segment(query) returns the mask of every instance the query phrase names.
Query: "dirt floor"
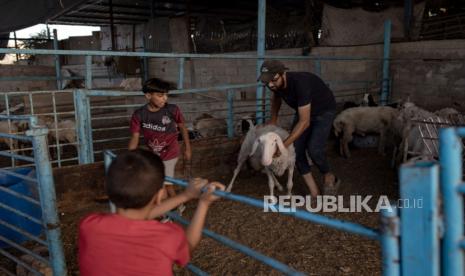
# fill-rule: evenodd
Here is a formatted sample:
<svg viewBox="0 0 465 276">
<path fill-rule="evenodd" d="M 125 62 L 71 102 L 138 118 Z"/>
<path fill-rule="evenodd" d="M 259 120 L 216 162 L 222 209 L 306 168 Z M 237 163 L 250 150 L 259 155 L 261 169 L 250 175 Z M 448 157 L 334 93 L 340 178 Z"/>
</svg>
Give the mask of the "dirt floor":
<svg viewBox="0 0 465 276">
<path fill-rule="evenodd" d="M 214 204 L 209 213 L 206 227 L 278 260 L 310 275 L 381 275 L 380 248 L 378 243 L 358 236 L 329 229 L 329 228 L 277 214 L 265 213 L 255 207 L 248 207 L 232 201 L 223 200 Z M 77 224 L 80 218 L 91 212 L 108 210 L 107 204 L 98 202 L 94 199 L 102 194 L 103 174 L 99 173 L 99 166 L 94 169 L 67 175 L 57 181 L 66 181 L 66 187 L 79 187 L 64 190 L 59 201 L 60 216 L 65 250 L 69 270 L 73 276 L 79 273 L 76 261 L 76 238 Z M 395 172 L 389 168 L 389 158 L 378 155 L 374 149 L 354 149 L 352 158 L 348 160 L 338 157 L 331 148 L 330 152 L 332 167 L 343 181 L 340 191 L 341 195 L 371 195 L 375 198 L 385 194 L 391 198 L 397 198 L 397 188 Z M 279 275 L 279 273 L 255 261 L 208 238 L 204 238 L 193 257 L 192 263 L 213 275 Z M 259 198 L 269 193 L 265 175 L 242 170 L 232 192 Z M 379 213 L 331 213 L 330 216 L 359 223 L 376 228 L 379 224 Z M 232 168 L 212 171 L 197 172 L 193 174 L 228 183 L 232 174 Z M 298 175 L 295 178 L 294 194 L 306 195 L 307 191 Z M 184 216 L 190 219 L 195 207 L 195 202 L 190 202 Z M 177 275 L 189 275 L 185 270 L 176 269 Z"/>
<path fill-rule="evenodd" d="M 226 200 L 221 200 L 213 205 L 208 215 L 207 228 L 274 258 L 292 267 L 309 275 L 381 275 L 380 247 L 378 243 L 362 237 L 338 231 L 319 225 L 272 213 L 264 213 L 262 210 Z M 64 168 L 56 177 L 57 194 L 59 194 L 58 205 L 64 246 L 69 275 L 78 275 L 76 239 L 78 221 L 88 213 L 108 210 L 108 203 L 95 200 L 103 194 L 103 167 L 101 163 L 76 170 Z M 385 194 L 390 198 L 397 198 L 398 189 L 395 171 L 389 167 L 389 156 L 378 155 L 375 149 L 354 149 L 352 159 L 344 159 L 336 155 L 335 148 L 331 144 L 328 149 L 332 166 L 337 174 L 343 181 L 340 190 L 341 195 L 371 195 L 375 198 Z M 193 256 L 192 263 L 212 275 L 281 275 L 276 271 L 208 238 L 204 238 Z M 243 170 L 234 185 L 233 192 L 261 199 L 269 193 L 266 175 Z M 362 224 L 366 226 L 377 228 L 379 224 L 379 213 L 331 213 L 325 215 Z M 231 178 L 234 167 L 222 167 L 217 169 L 193 172 L 193 176 L 201 176 L 213 180 L 218 180 L 227 184 Z M 307 195 L 308 191 L 296 173 L 293 194 Z M 193 213 L 196 203 L 190 202 L 184 217 L 189 219 Z M 191 275 L 185 269 L 176 268 L 175 275 Z M 372 200 L 370 206 L 376 205 L 376 201 Z M 319 174 L 316 179 L 321 179 Z"/>
</svg>

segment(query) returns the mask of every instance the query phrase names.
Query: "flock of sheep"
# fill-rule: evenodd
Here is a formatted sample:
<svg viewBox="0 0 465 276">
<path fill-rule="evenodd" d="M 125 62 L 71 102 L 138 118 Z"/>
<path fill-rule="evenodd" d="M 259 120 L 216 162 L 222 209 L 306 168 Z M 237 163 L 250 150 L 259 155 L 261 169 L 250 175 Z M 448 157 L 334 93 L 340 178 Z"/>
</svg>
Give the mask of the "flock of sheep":
<svg viewBox="0 0 465 276">
<path fill-rule="evenodd" d="M 335 135 L 340 138 L 340 154 L 346 157 L 350 157 L 350 153 L 348 145 L 352 140 L 354 134 L 363 135 L 370 133 L 374 133 L 379 134 L 379 144 L 378 149 L 383 155 L 385 146 L 388 140 L 396 150 L 394 156 L 398 164 L 406 162 L 409 157 L 413 157 L 416 159 L 432 159 L 438 157 L 437 143 L 438 133 L 438 128 L 449 125 L 455 124 L 452 119 L 454 115 L 459 115 L 458 111 L 452 108 L 446 108 L 438 110 L 433 113 L 419 107 L 412 102 L 408 101 L 400 104 L 398 108 L 388 107 L 390 106 L 355 107 L 344 110 L 335 119 L 333 125 Z"/>
<path fill-rule="evenodd" d="M 49 130 L 48 137 L 48 142 L 52 143 L 58 140 L 63 145 L 69 144 L 77 147 L 76 125 L 75 121 L 71 119 L 59 120 L 55 123 L 54 117 L 49 116 L 39 117 L 38 125 L 46 126 Z M 21 134 L 30 128 L 27 121 L 0 121 L 0 133 Z M 11 152 L 18 152 L 25 155 L 25 151 L 32 148 L 32 145 L 28 145 L 18 141 L 19 140 L 0 137 L 0 143 L 7 144 Z M 61 155 L 63 148 L 60 146 L 59 150 Z"/>
<path fill-rule="evenodd" d="M 456 115 L 461 116 L 458 111 L 452 108 L 446 108 L 438 110 L 433 113 L 419 107 L 410 101 L 392 106 L 371 106 L 375 101 L 365 94 L 364 101 L 364 106 L 344 107 L 347 108 L 337 115 L 333 123 L 334 133 L 339 139 L 339 151 L 342 156 L 350 157 L 349 145 L 355 134 L 363 136 L 374 133 L 379 134 L 379 140 L 378 151 L 383 155 L 387 141 L 393 144 L 394 152 L 393 161 L 397 161 L 398 165 L 411 157 L 418 159 L 431 159 L 438 158 L 438 149 L 437 144 L 438 128 L 448 125 L 456 124 L 453 119 Z M 295 161 L 295 152 L 292 146 L 286 149 L 283 145 L 283 140 L 288 136 L 288 132 L 276 126 L 257 127 L 249 120 L 252 126 L 246 135 L 241 147 L 237 161 L 237 165 L 227 191 L 231 191 L 234 182 L 244 163 L 248 161 L 255 170 L 261 171 L 267 175 L 271 196 L 273 196 L 275 185 L 279 191 L 284 190 L 275 176 L 281 176 L 288 170 L 287 185 L 287 194 L 291 194 L 293 184 L 292 180 Z M 274 154 L 279 151 L 279 155 Z"/>
</svg>

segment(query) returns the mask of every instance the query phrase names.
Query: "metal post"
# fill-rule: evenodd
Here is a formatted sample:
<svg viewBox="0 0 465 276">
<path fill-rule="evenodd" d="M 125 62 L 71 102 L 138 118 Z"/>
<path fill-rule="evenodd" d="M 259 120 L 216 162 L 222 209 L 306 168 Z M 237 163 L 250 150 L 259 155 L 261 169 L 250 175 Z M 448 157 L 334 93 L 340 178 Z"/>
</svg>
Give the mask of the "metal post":
<svg viewBox="0 0 465 276">
<path fill-rule="evenodd" d="M 56 150 L 58 162 L 58 166 L 61 167 L 61 162 L 60 143 L 58 125 L 58 120 L 56 104 L 56 96 L 55 92 L 52 92 L 52 99 L 53 115 L 54 119 L 53 120 L 53 125 L 55 129 L 54 132 L 55 132 L 56 142 Z"/>
<path fill-rule="evenodd" d="M 17 37 L 16 32 L 17 31 L 13 32 L 14 36 L 14 41 L 15 49 L 18 49 L 17 41 Z M 16 54 L 16 61 L 20 60 L 19 59 L 19 54 Z"/>
<path fill-rule="evenodd" d="M 90 106 L 89 99 L 87 95 L 85 90 L 75 90 L 73 94 L 76 114 L 76 120 L 78 131 L 78 136 L 79 152 L 78 152 L 80 164 L 89 164 L 94 162 L 92 138 L 92 130 L 91 123 Z"/>
<path fill-rule="evenodd" d="M 257 53 L 258 57 L 257 62 L 257 79 L 260 75 L 260 68 L 264 60 L 265 50 L 265 42 L 266 10 L 266 0 L 258 0 L 258 19 L 257 42 Z M 256 114 L 257 124 L 260 124 L 264 122 L 263 117 L 263 108 L 262 104 L 263 90 L 263 86 L 259 85 L 256 89 Z"/>
<path fill-rule="evenodd" d="M 116 155 L 112 152 L 110 150 L 106 150 L 103 152 L 104 158 L 104 165 L 105 173 L 108 173 L 108 170 L 114 158 L 116 158 Z M 109 202 L 110 213 L 116 213 L 116 206 L 110 201 Z"/>
<path fill-rule="evenodd" d="M 185 58 L 179 58 L 179 72 L 178 81 L 178 85 L 177 89 L 183 89 L 184 71 Z"/>
<path fill-rule="evenodd" d="M 439 252 L 440 248 L 439 243 L 439 167 L 436 162 L 418 162 L 414 164 L 407 164 L 402 166 L 400 172 L 400 191 L 399 208 L 401 208 L 401 229 L 402 275 L 439 275 Z"/>
<path fill-rule="evenodd" d="M 113 2 L 114 1 L 110 0 L 108 2 L 109 7 L 110 23 L 110 33 L 111 39 L 112 51 L 117 51 L 117 47 L 115 37 L 115 32 L 114 19 L 113 6 Z"/>
<path fill-rule="evenodd" d="M 389 84 L 390 83 L 389 78 L 389 62 L 390 54 L 391 32 L 391 20 L 386 20 L 384 24 L 384 40 L 383 63 L 383 70 L 382 89 L 380 103 L 382 105 L 386 105 L 389 98 L 389 93 L 390 89 Z"/>
<path fill-rule="evenodd" d="M 33 142 L 34 157 L 38 182 L 38 186 L 42 211 L 42 217 L 44 228 L 45 228 L 53 274 L 56 275 L 67 275 L 66 263 L 64 256 L 60 230 L 59 221 L 57 213 L 55 188 L 53 178 L 52 169 L 49 160 L 49 154 L 46 139 L 48 131 L 46 128 L 34 128 L 26 132 L 26 135 L 32 136 Z"/>
<path fill-rule="evenodd" d="M 448 276 L 457 275 L 464 275 L 464 256 L 463 251 L 459 248 L 459 243 L 462 239 L 464 231 L 464 222 L 463 199 L 462 195 L 458 193 L 457 189 L 462 179 L 462 147 L 460 139 L 456 135 L 455 129 L 451 128 L 444 128 L 440 130 L 440 140 L 441 188 L 443 197 L 444 233 L 442 247 L 442 275 Z"/>
<path fill-rule="evenodd" d="M 406 38 L 410 39 L 410 32 L 412 20 L 413 12 L 413 1 L 411 0 L 405 0 L 404 5 L 404 34 Z"/>
<path fill-rule="evenodd" d="M 8 93 L 5 93 L 4 96 L 4 101 L 6 109 L 6 115 L 10 115 L 10 111 L 9 106 L 10 106 L 9 102 L 9 98 Z M 11 161 L 13 169 L 15 166 L 16 168 L 16 161 L 14 157 L 11 157 Z M 11 120 L 8 120 L 8 130 L 11 131 L 11 128 L 12 124 Z M 12 145 L 13 141 L 14 140 L 10 138 L 8 141 L 9 145 Z M 11 153 L 14 153 L 14 151 L 11 151 L 11 147 L 10 149 Z"/>
<path fill-rule="evenodd" d="M 92 56 L 88 55 L 85 58 L 86 74 L 85 81 L 85 85 L 86 89 L 91 89 L 92 87 Z"/>
<path fill-rule="evenodd" d="M 271 94 L 272 92 L 268 89 L 266 87 L 265 92 L 265 106 L 264 121 L 268 120 L 268 119 L 271 115 Z"/>
<path fill-rule="evenodd" d="M 48 23 L 46 23 L 46 27 L 47 37 L 48 40 L 52 40 L 51 39 L 50 29 Z"/>
<path fill-rule="evenodd" d="M 227 93 L 227 106 L 228 110 L 227 125 L 227 130 L 228 138 L 233 138 L 234 136 L 234 114 L 233 110 L 234 94 L 234 90 L 228 90 Z"/>
<path fill-rule="evenodd" d="M 317 59 L 316 61 L 315 59 L 315 70 L 316 76 L 317 74 L 320 78 L 321 76 L 321 60 Z"/>
<path fill-rule="evenodd" d="M 55 67 L 57 82 L 57 89 L 60 90 L 62 89 L 62 79 L 61 72 L 60 57 L 59 55 L 55 55 Z M 53 40 L 54 50 L 58 50 L 59 49 L 58 44 L 57 30 L 55 29 L 53 29 L 54 41 Z"/>
<path fill-rule="evenodd" d="M 399 218 L 397 213 L 397 209 L 394 204 L 390 204 L 393 207 L 388 210 L 384 209 L 381 209 L 381 240 L 380 238 L 382 252 L 383 268 L 383 276 L 396 276 L 400 275 L 400 259 L 399 236 Z"/>
<path fill-rule="evenodd" d="M 146 57 L 144 57 L 142 58 L 143 62 L 143 81 L 144 82 L 148 80 L 149 73 L 148 58 Z M 143 38 L 143 52 L 147 52 L 146 51 L 147 45 L 146 47 L 147 42 L 145 36 Z"/>
</svg>

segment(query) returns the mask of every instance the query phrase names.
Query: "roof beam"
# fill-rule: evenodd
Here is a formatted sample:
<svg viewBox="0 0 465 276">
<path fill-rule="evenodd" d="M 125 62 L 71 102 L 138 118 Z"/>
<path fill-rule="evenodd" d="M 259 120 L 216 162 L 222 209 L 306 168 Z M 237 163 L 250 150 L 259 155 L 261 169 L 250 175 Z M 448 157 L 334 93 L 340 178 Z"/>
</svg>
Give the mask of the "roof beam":
<svg viewBox="0 0 465 276">
<path fill-rule="evenodd" d="M 53 21 L 56 22 L 72 22 L 79 23 L 77 22 L 88 23 L 98 23 L 98 25 L 109 25 L 110 23 L 108 19 L 106 18 L 93 18 L 83 17 L 85 18 L 80 17 L 76 17 L 72 16 L 74 17 L 62 17 L 58 20 Z M 113 24 L 131 24 L 129 25 L 136 24 L 141 24 L 147 22 L 147 20 L 143 20 L 123 19 L 115 19 Z"/>
<path fill-rule="evenodd" d="M 61 17 L 60 16 L 60 20 L 69 19 L 69 18 L 78 19 L 82 19 L 101 20 L 105 20 L 109 22 L 109 15 L 108 17 L 102 16 L 91 16 L 83 15 L 85 16 L 79 15 L 66 15 Z M 146 22 L 147 20 L 148 19 L 142 18 L 138 18 L 118 17 L 114 17 L 114 21 L 127 21 L 142 22 Z"/>
<path fill-rule="evenodd" d="M 65 15 L 68 16 L 78 14 L 82 16 L 83 16 L 83 12 L 85 14 L 103 14 L 107 15 L 110 13 L 107 11 L 90 9 L 85 9 L 83 10 L 73 11 Z M 150 12 L 143 13 L 141 12 L 127 12 L 117 11 L 113 10 L 113 14 L 115 17 L 118 16 L 139 16 L 148 17 L 150 16 Z"/>
</svg>

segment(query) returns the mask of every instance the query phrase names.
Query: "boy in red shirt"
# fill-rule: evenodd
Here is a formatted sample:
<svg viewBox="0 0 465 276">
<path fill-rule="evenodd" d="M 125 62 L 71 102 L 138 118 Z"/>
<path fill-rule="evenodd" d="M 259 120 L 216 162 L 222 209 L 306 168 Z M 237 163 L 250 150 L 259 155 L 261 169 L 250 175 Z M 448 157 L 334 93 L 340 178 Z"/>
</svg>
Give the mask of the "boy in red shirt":
<svg viewBox="0 0 465 276">
<path fill-rule="evenodd" d="M 191 252 L 198 244 L 201 238 L 201 233 L 209 206 L 217 197 L 211 194 L 216 189 L 224 190 L 224 186 L 216 182 L 208 184 L 207 180 L 197 178 L 193 180 L 185 191 L 176 196 L 163 201 L 165 194 L 163 187 L 164 176 L 164 167 L 160 157 L 148 151 L 142 150 L 134 150 L 119 155 L 113 162 L 106 177 L 106 191 L 110 199 L 117 207 L 117 214 L 92 214 L 86 217 L 81 221 L 79 229 L 79 264 L 81 276 L 125 275 L 172 275 L 172 267 L 174 262 L 184 267 L 189 261 Z M 176 206 L 200 196 L 199 202 L 191 223 L 185 233 L 181 227 L 171 222 L 163 223 L 153 219 L 158 217 Z M 208 187 L 207 191 L 201 195 L 202 187 Z"/>
<path fill-rule="evenodd" d="M 139 144 L 140 134 L 143 134 L 145 143 L 151 151 L 160 156 L 165 166 L 165 176 L 174 177 L 175 168 L 180 152 L 180 148 L 177 139 L 179 134 L 178 127 L 180 131 L 185 145 L 185 161 L 190 161 L 192 156 L 189 137 L 183 116 L 178 106 L 167 102 L 168 98 L 168 91 L 173 88 L 170 83 L 156 78 L 153 78 L 146 81 L 143 86 L 143 91 L 148 103 L 135 111 L 132 117 L 130 127 L 132 134 L 128 148 L 132 150 L 137 148 Z M 170 197 L 176 196 L 176 193 L 172 183 L 165 181 L 164 185 Z M 182 214 L 185 208 L 185 205 L 180 205 L 177 210 Z"/>
</svg>

